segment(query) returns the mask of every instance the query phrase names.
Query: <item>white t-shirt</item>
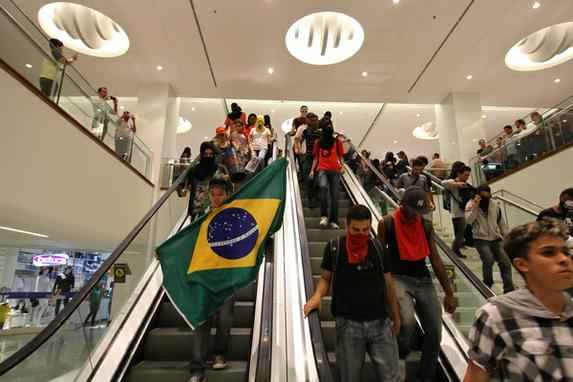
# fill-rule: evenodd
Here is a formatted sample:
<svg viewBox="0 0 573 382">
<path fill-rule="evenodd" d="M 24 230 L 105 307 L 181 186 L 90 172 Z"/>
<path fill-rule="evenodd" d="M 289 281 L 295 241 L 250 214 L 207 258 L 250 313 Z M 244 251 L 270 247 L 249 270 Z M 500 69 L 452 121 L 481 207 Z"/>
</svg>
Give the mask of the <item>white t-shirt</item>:
<svg viewBox="0 0 573 382">
<path fill-rule="evenodd" d="M 268 148 L 269 140 L 272 136 L 270 130 L 266 127 L 261 133 L 255 128 L 251 130 L 250 135 L 251 145 L 253 149 L 258 151 Z"/>
<path fill-rule="evenodd" d="M 122 138 L 127 139 L 132 137 L 134 128 L 134 123 L 132 119 L 130 117 L 130 119 L 126 121 L 122 118 L 121 118 L 118 123 L 115 135 L 118 138 Z"/>
</svg>

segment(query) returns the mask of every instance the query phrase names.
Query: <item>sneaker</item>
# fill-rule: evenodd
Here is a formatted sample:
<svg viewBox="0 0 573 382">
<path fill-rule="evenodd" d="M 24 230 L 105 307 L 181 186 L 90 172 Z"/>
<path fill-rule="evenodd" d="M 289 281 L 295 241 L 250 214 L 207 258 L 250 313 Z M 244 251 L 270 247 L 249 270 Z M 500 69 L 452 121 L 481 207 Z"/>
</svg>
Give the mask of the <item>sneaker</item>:
<svg viewBox="0 0 573 382">
<path fill-rule="evenodd" d="M 326 217 L 321 217 L 320 222 L 320 227 L 323 228 L 327 228 L 328 226 L 328 218 Z"/>
<path fill-rule="evenodd" d="M 188 382 L 206 382 L 207 380 L 205 376 L 201 375 L 194 375 L 189 378 Z"/>
<path fill-rule="evenodd" d="M 334 229 L 339 230 L 340 228 L 340 226 L 335 222 L 331 222 L 329 226 L 330 226 L 331 229 Z"/>
<path fill-rule="evenodd" d="M 467 256 L 463 254 L 459 249 L 457 252 L 455 250 L 456 255 L 460 258 L 465 259 L 467 258 Z"/>
<path fill-rule="evenodd" d="M 214 362 L 212 366 L 213 369 L 216 370 L 221 370 L 226 368 L 227 366 L 224 356 L 220 355 L 216 355 L 214 358 Z"/>
</svg>

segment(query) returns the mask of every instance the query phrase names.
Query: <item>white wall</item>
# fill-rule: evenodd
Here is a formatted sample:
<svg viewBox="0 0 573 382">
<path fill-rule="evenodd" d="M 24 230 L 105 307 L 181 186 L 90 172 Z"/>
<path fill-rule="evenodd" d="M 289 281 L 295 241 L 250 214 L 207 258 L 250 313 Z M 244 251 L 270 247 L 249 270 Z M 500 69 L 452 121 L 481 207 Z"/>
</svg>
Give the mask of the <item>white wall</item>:
<svg viewBox="0 0 573 382">
<path fill-rule="evenodd" d="M 573 176 L 570 167 L 573 162 L 573 147 L 568 149 L 517 172 L 491 184 L 492 190 L 495 191 L 503 189 L 513 192 L 543 206 L 551 206 L 557 204 L 559 194 L 564 188 L 573 187 Z"/>
<path fill-rule="evenodd" d="M 150 207 L 152 198 L 152 187 L 122 163 L 111 153 L 101 147 L 7 73 L 0 69 L 0 112 L 3 116 L 0 128 L 0 225 L 18 228 L 49 235 L 49 239 L 36 239 L 31 236 L 0 231 L 0 244 L 29 247 L 34 246 L 54 246 L 62 248 L 80 248 L 106 250 L 113 249 L 143 216 Z"/>
</svg>

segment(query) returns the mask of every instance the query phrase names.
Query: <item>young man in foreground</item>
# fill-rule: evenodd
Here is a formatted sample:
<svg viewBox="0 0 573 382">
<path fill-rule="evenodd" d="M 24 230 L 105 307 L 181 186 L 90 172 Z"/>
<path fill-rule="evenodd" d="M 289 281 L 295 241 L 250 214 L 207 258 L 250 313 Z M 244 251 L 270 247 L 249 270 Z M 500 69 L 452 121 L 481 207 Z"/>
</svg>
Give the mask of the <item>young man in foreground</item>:
<svg viewBox="0 0 573 382">
<path fill-rule="evenodd" d="M 469 335 L 470 345 L 470 359 L 464 382 L 506 381 L 573 381 L 573 299 L 563 291 L 573 285 L 573 264 L 569 250 L 565 242 L 567 235 L 564 225 L 556 220 L 543 220 L 514 228 L 505 239 L 504 248 L 516 269 L 523 275 L 527 286 L 502 296 L 494 297 L 477 312 L 475 321 Z"/>
</svg>

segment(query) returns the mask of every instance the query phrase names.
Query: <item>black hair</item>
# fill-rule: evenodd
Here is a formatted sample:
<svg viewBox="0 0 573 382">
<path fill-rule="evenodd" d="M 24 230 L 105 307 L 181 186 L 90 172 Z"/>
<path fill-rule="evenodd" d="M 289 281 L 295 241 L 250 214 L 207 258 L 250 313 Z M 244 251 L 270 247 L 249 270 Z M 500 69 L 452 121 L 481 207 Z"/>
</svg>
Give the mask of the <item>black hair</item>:
<svg viewBox="0 0 573 382">
<path fill-rule="evenodd" d="M 560 200 L 565 197 L 573 199 L 573 188 L 568 188 L 564 190 L 560 193 Z"/>
<path fill-rule="evenodd" d="M 181 158 L 185 157 L 190 158 L 191 156 L 191 148 L 189 147 L 185 147 L 181 155 Z"/>
<path fill-rule="evenodd" d="M 510 125 L 505 125 L 503 128 L 504 130 L 509 128 L 509 129 L 513 130 L 513 127 Z"/>
<path fill-rule="evenodd" d="M 53 38 L 49 40 L 49 43 L 51 47 L 56 48 L 63 47 L 63 42 L 58 39 L 54 38 Z"/>
<path fill-rule="evenodd" d="M 218 177 L 214 177 L 209 183 L 209 190 L 213 189 L 214 188 L 219 188 L 224 190 L 226 194 L 230 195 L 232 192 L 232 184 L 226 180 L 222 178 Z"/>
<path fill-rule="evenodd" d="M 216 152 L 216 149 L 214 144 L 210 141 L 205 141 L 201 143 L 200 148 L 200 156 L 202 157 L 205 151 L 209 149 L 213 151 L 214 152 Z"/>
<path fill-rule="evenodd" d="M 531 243 L 539 238 L 543 236 L 549 236 L 562 238 L 563 240 L 567 240 L 568 235 L 566 226 L 560 221 L 556 219 L 544 218 L 544 219 L 515 227 L 510 232 L 505 238 L 502 246 L 512 262 L 517 258 L 527 258 Z"/>
<path fill-rule="evenodd" d="M 264 115 L 264 122 L 265 126 L 271 126 L 271 117 L 268 115 Z"/>
<path fill-rule="evenodd" d="M 380 160 L 376 158 L 372 160 L 372 165 L 377 169 L 379 169 L 380 165 Z"/>
<path fill-rule="evenodd" d="M 433 156 L 434 159 L 439 159 L 440 158 L 440 154 L 438 153 L 434 153 Z"/>
<path fill-rule="evenodd" d="M 514 122 L 517 124 L 522 125 L 526 125 L 525 121 L 523 119 L 519 119 Z"/>
<path fill-rule="evenodd" d="M 330 111 L 326 111 L 324 114 L 324 116 L 331 118 L 332 117 L 332 113 Z"/>
<path fill-rule="evenodd" d="M 241 108 L 237 103 L 233 102 L 231 105 L 231 109 L 233 112 L 236 111 L 240 113 L 241 111 L 242 113 L 242 109 Z"/>
<path fill-rule="evenodd" d="M 424 167 L 426 165 L 423 160 L 419 157 L 413 160 L 412 165 L 414 167 L 420 167 L 418 166 Z"/>
<path fill-rule="evenodd" d="M 248 115 L 247 122 L 248 123 L 250 122 L 248 121 L 252 118 L 250 117 L 253 117 L 257 118 L 257 115 L 253 113 L 251 113 Z"/>
<path fill-rule="evenodd" d="M 97 90 L 97 94 L 98 93 L 103 89 L 108 87 L 105 86 L 101 86 L 103 87 L 99 87 Z"/>
<path fill-rule="evenodd" d="M 449 178 L 451 179 L 455 179 L 458 175 L 462 168 L 466 166 L 464 162 L 458 161 L 457 161 L 452 164 L 450 176 Z"/>
<path fill-rule="evenodd" d="M 346 218 L 347 225 L 348 223 L 349 225 L 352 220 L 358 221 L 371 220 L 372 216 L 371 212 L 368 207 L 358 204 L 357 205 L 353 205 L 348 211 Z"/>
<path fill-rule="evenodd" d="M 424 165 L 425 166 L 429 164 L 429 161 L 427 157 L 425 156 L 418 156 L 414 161 L 415 162 L 417 160 L 423 161 L 422 162 Z"/>
</svg>

